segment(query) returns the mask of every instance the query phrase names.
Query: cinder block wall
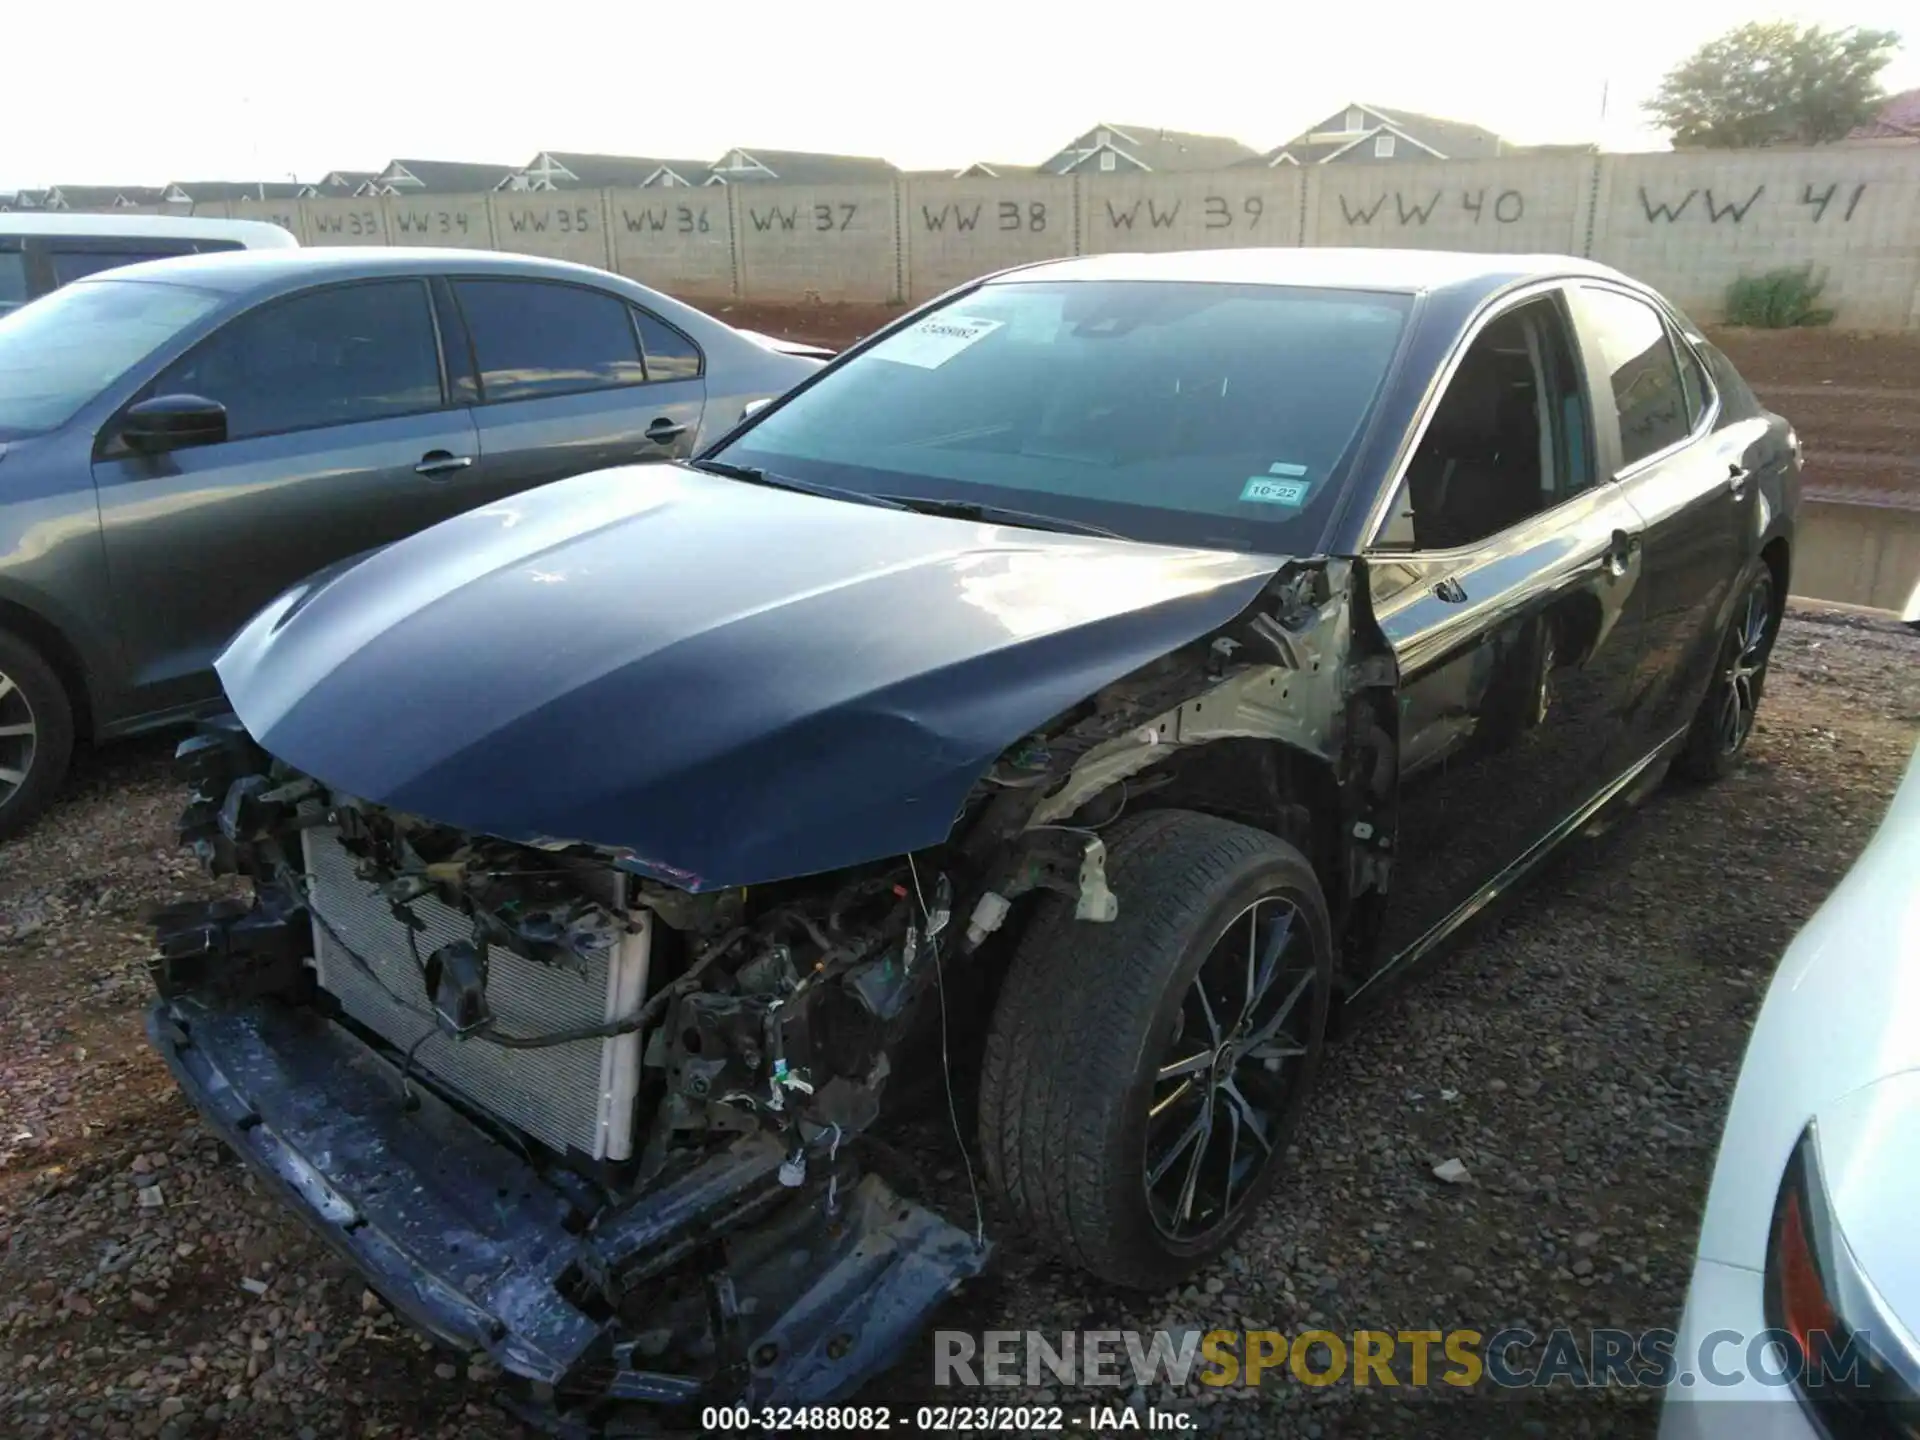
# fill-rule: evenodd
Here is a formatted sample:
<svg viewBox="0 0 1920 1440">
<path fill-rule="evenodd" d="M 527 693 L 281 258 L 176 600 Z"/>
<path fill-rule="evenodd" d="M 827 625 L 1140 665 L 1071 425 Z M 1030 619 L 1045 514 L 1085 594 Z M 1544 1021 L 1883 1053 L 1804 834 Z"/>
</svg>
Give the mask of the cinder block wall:
<svg viewBox="0 0 1920 1440">
<path fill-rule="evenodd" d="M 218 204 L 197 212 L 275 220 L 308 244 L 433 244 L 507 249 L 586 262 L 695 299 L 901 301 L 922 299 L 982 273 L 1035 260 L 1082 253 L 1262 245 L 1372 245 L 1589 255 L 1658 286 L 1705 321 L 1718 318 L 1731 280 L 1783 265 L 1811 264 L 1828 275 L 1827 297 L 1842 328 L 1888 330 L 1920 328 L 1920 146 L 1904 148 L 1682 153 L 1224 170 L 1208 174 L 1012 178 L 1004 181 L 902 180 L 891 185 L 815 186 L 772 185 Z"/>
</svg>

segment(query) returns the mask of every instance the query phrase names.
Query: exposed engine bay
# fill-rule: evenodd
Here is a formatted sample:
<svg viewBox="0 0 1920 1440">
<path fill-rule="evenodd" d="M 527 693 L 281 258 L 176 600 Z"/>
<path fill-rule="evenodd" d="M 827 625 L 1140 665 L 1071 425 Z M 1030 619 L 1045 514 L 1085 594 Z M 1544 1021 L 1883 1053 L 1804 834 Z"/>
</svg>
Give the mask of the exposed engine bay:
<svg viewBox="0 0 1920 1440">
<path fill-rule="evenodd" d="M 931 1090 L 953 1114 L 948 1048 L 1028 893 L 1067 896 L 1079 921 L 1101 925 L 1127 903 L 1107 886 L 1102 828 L 1129 808 L 1176 801 L 1244 815 L 1333 861 L 1344 878 L 1339 904 L 1359 915 L 1385 890 L 1390 741 L 1392 670 L 1353 652 L 1349 567 L 1324 563 L 1286 568 L 1242 620 L 1127 677 L 1008 749 L 972 790 L 944 845 L 828 873 L 703 893 L 672 884 L 631 854 L 555 840 L 549 847 L 494 840 L 346 795 L 269 757 L 232 718 L 203 728 L 179 753 L 194 794 L 180 832 L 211 873 L 250 879 L 251 900 L 176 906 L 160 915 L 153 1037 L 191 1097 L 398 1309 L 445 1342 L 494 1353 L 542 1422 L 605 1429 L 623 1401 L 684 1404 L 723 1397 L 805 1404 L 841 1397 L 888 1362 L 932 1307 L 987 1260 L 976 1195 L 941 1196 L 945 1217 L 910 1199 L 881 1139 L 894 1117 Z M 1283 773 L 1287 754 L 1324 765 L 1325 806 L 1301 805 L 1313 782 Z"/>
</svg>

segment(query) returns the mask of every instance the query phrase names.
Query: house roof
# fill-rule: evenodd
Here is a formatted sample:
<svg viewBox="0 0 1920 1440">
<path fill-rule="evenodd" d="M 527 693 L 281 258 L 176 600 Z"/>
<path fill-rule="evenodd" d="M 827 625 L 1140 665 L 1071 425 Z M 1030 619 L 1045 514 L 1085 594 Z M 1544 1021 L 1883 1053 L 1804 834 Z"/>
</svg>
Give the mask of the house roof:
<svg viewBox="0 0 1920 1440">
<path fill-rule="evenodd" d="M 1125 125 L 1103 122 L 1078 136 L 1097 137 L 1100 131 L 1109 132 L 1111 148 L 1130 157 L 1152 171 L 1192 171 L 1222 169 L 1259 156 L 1252 148 L 1233 138 L 1171 130 L 1155 125 Z M 1071 144 L 1038 168 L 1053 173 L 1068 173 L 1101 147 L 1096 145 L 1077 149 Z"/>
<path fill-rule="evenodd" d="M 1358 109 L 1367 123 L 1359 131 L 1328 131 L 1316 126 L 1258 157 L 1260 163 L 1271 165 L 1286 155 L 1300 165 L 1322 163 L 1352 148 L 1359 141 L 1383 133 L 1395 133 L 1433 152 L 1439 158 L 1460 159 L 1492 157 L 1508 152 L 1509 148 L 1495 132 L 1474 124 L 1355 102 L 1339 113 Z"/>
<path fill-rule="evenodd" d="M 1030 176 L 1042 172 L 1042 167 L 1029 164 L 974 161 L 962 166 L 903 171 L 899 173 L 909 178 L 928 179 L 987 178 L 1010 178 Z"/>
<path fill-rule="evenodd" d="M 1041 166 L 1023 163 L 974 161 L 955 174 L 965 174 L 971 171 L 977 171 L 999 178 L 1008 178 L 1026 176 L 1041 173 Z"/>
<path fill-rule="evenodd" d="M 825 183 L 889 182 L 901 173 L 891 162 L 875 157 L 737 147 L 740 153 L 756 161 L 772 174 L 749 170 L 721 170 L 717 164 L 709 168 L 713 175 L 722 177 L 730 183 L 748 182 Z"/>
<path fill-rule="evenodd" d="M 328 172 L 317 185 L 316 189 L 342 189 L 350 191 L 377 180 L 381 171 L 333 170 Z"/>
<path fill-rule="evenodd" d="M 1207 170 L 1227 167 L 1256 153 L 1251 147 L 1234 138 L 1170 130 L 1160 127 L 1141 125 L 1109 125 L 1101 127 L 1114 131 L 1116 146 L 1157 171 Z"/>
<path fill-rule="evenodd" d="M 1889 96 L 1873 121 L 1849 131 L 1847 138 L 1851 140 L 1872 139 L 1920 139 L 1920 87 Z"/>
<path fill-rule="evenodd" d="M 433 160 L 395 159 L 375 178 L 391 183 L 391 177 L 400 169 L 416 178 L 426 190 L 445 193 L 474 192 L 491 190 L 504 179 L 516 173 L 515 167 L 481 162 L 460 162 Z"/>
<path fill-rule="evenodd" d="M 1252 166 L 1269 166 L 1280 161 L 1283 155 L 1299 165 L 1317 164 L 1348 148 L 1350 142 L 1346 140 L 1309 142 L 1302 139 L 1296 139 L 1263 154 L 1237 163 Z"/>
<path fill-rule="evenodd" d="M 56 195 L 67 208 L 111 208 L 122 198 L 127 187 L 107 185 L 56 185 L 47 192 L 49 201 Z"/>
<path fill-rule="evenodd" d="M 555 186 L 589 188 L 640 186 L 664 167 L 696 185 L 709 173 L 710 162 L 703 160 L 543 151 L 518 173 L 529 175 L 540 167 L 540 160 L 552 161 L 576 177 L 572 181 L 554 180 Z"/>
<path fill-rule="evenodd" d="M 1451 159 L 1492 157 L 1502 153 L 1502 139 L 1496 133 L 1479 125 L 1411 112 L 1364 105 L 1360 107 L 1388 119 L 1401 132 L 1438 150 Z"/>
<path fill-rule="evenodd" d="M 195 203 L 237 200 L 276 200 L 297 198 L 312 187 L 288 181 L 255 182 L 216 181 L 212 182 L 175 182 L 165 190 L 178 192 Z M 155 203 L 162 196 L 157 194 Z"/>
</svg>

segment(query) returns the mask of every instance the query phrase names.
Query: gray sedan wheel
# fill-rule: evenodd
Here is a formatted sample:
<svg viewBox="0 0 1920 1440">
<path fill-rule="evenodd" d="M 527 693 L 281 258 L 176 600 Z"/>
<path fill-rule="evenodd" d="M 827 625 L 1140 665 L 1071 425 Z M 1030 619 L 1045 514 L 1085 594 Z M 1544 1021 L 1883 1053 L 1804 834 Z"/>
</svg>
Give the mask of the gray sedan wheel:
<svg viewBox="0 0 1920 1440">
<path fill-rule="evenodd" d="M 0 631 L 0 840 L 17 833 L 46 808 L 67 768 L 73 744 L 73 720 L 70 702 L 57 675 L 31 646 L 10 632 Z"/>
</svg>

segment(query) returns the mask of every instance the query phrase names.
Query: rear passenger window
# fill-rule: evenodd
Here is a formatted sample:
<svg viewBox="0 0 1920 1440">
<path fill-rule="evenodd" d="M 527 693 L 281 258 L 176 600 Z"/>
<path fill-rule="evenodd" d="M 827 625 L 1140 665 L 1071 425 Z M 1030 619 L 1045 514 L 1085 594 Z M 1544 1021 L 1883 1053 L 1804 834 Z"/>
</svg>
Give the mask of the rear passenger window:
<svg viewBox="0 0 1920 1440">
<path fill-rule="evenodd" d="M 1688 407 L 1675 354 L 1664 318 L 1647 303 L 1620 292 L 1582 287 L 1582 304 L 1596 337 L 1618 410 L 1623 465 L 1629 466 L 1684 439 L 1691 430 Z"/>
<path fill-rule="evenodd" d="M 647 379 L 652 382 L 694 379 L 702 374 L 702 356 L 692 340 L 646 311 L 635 308 L 633 314 L 640 331 L 645 357 Z"/>
<path fill-rule="evenodd" d="M 1701 361 L 1691 345 L 1676 331 L 1671 333 L 1672 342 L 1679 358 L 1683 391 L 1686 399 L 1690 431 L 1700 424 L 1712 402 L 1713 391 Z"/>
<path fill-rule="evenodd" d="M 229 440 L 413 414 L 442 405 L 438 345 L 424 282 L 404 280 L 346 285 L 308 292 L 245 312 L 162 373 L 148 394 L 194 394 L 215 400 L 227 407 Z"/>
<path fill-rule="evenodd" d="M 572 285 L 511 280 L 455 280 L 452 285 L 469 330 L 479 366 L 483 401 L 493 402 L 590 391 L 643 383 L 646 377 L 634 326 L 625 301 L 606 293 Z"/>
</svg>

